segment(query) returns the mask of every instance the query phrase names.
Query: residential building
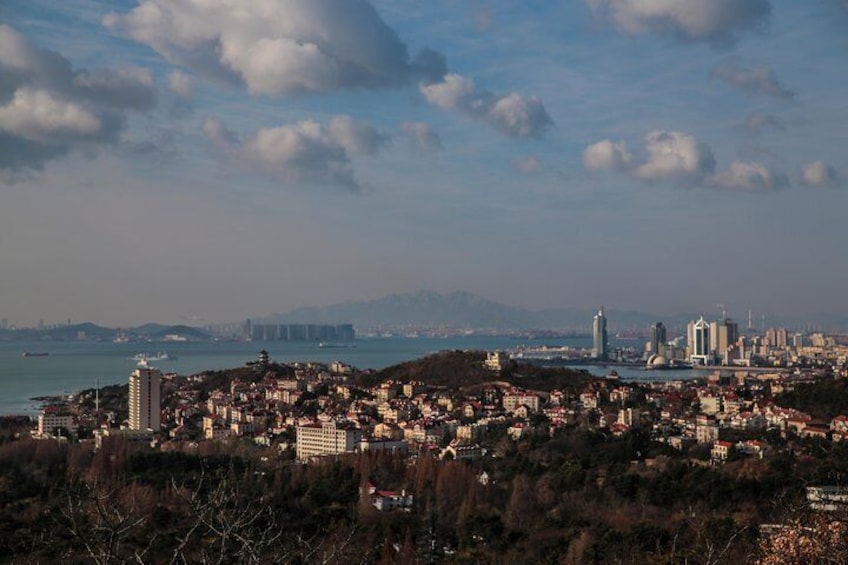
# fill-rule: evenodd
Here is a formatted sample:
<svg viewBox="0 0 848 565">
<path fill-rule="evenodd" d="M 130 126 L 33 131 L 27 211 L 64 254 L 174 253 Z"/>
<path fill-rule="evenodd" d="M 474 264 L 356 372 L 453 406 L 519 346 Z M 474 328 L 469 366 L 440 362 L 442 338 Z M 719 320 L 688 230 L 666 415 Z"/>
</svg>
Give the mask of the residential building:
<svg viewBox="0 0 848 565">
<path fill-rule="evenodd" d="M 160 413 L 161 409 L 160 396 L 160 389 L 162 374 L 158 369 L 147 367 L 138 367 L 131 375 L 129 379 L 129 429 L 141 431 L 145 430 L 160 431 Z"/>
<path fill-rule="evenodd" d="M 303 425 L 296 428 L 296 453 L 298 459 L 306 459 L 314 456 L 331 455 L 354 451 L 359 445 L 362 437 L 361 430 L 348 425 L 340 426 L 333 422 L 320 423 Z"/>
<path fill-rule="evenodd" d="M 65 410 L 55 406 L 48 406 L 41 411 L 38 418 L 38 436 L 43 438 L 50 436 L 68 436 L 68 434 L 75 434 L 77 430 L 73 415 Z"/>
</svg>

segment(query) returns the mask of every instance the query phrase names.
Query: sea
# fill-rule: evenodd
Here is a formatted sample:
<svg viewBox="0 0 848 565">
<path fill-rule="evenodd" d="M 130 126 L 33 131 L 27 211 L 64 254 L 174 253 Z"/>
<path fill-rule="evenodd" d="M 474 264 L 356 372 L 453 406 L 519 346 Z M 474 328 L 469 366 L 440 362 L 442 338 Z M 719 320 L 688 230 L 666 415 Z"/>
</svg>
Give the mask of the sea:
<svg viewBox="0 0 848 565">
<path fill-rule="evenodd" d="M 266 349 L 272 360 L 280 362 L 310 361 L 323 362 L 341 361 L 362 369 L 378 369 L 446 350 L 507 350 L 522 346 L 554 346 L 591 347 L 591 339 L 581 338 L 530 340 L 499 336 L 465 336 L 446 338 L 402 337 L 373 337 L 359 338 L 345 347 L 320 347 L 315 342 L 176 342 L 160 343 L 64 342 L 0 342 L 0 415 L 36 415 L 43 404 L 36 398 L 72 395 L 81 390 L 110 385 L 127 383 L 129 375 L 137 365 L 136 355 L 167 354 L 168 358 L 150 363 L 165 372 L 189 375 L 204 371 L 239 367 L 257 359 L 259 350 Z M 664 379 L 693 378 L 693 371 L 663 371 L 661 375 L 634 367 L 583 366 L 577 367 L 603 377 L 614 368 L 624 380 L 645 380 L 656 377 Z M 24 352 L 47 355 L 22 356 Z"/>
</svg>

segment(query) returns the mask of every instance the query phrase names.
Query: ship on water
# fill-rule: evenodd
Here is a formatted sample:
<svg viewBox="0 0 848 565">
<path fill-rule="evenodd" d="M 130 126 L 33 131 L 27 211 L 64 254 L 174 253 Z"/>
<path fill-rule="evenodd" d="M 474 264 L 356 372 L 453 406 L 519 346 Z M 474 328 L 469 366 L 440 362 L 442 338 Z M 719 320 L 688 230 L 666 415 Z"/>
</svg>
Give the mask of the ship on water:
<svg viewBox="0 0 848 565">
<path fill-rule="evenodd" d="M 49 352 L 23 352 L 22 357 L 44 357 L 49 356 Z"/>
</svg>

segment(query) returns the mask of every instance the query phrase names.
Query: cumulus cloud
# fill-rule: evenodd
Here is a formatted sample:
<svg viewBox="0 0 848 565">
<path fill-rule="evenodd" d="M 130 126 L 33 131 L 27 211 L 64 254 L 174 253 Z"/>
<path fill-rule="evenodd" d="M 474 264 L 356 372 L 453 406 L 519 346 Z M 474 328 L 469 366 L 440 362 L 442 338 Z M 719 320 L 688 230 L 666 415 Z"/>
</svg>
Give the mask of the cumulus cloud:
<svg viewBox="0 0 848 565">
<path fill-rule="evenodd" d="M 753 162 L 733 161 L 727 170 L 716 173 L 707 180 L 708 185 L 720 189 L 745 192 L 758 192 L 778 190 L 789 186 L 789 182 L 785 175 L 773 171 L 761 163 Z"/>
<path fill-rule="evenodd" d="M 359 191 L 361 186 L 355 177 L 350 159 L 350 155 L 374 155 L 388 138 L 367 123 L 352 119 L 348 116 L 335 116 L 325 124 L 310 120 L 305 120 L 293 124 L 261 129 L 239 140 L 238 136 L 226 128 L 219 119 L 206 119 L 203 124 L 203 133 L 217 146 L 228 151 L 245 165 L 267 175 L 293 184 L 306 182 L 341 186 L 353 191 Z"/>
<path fill-rule="evenodd" d="M 795 93 L 782 86 L 771 68 L 765 67 L 741 68 L 731 62 L 726 62 L 716 67 L 712 73 L 713 77 L 748 95 L 758 95 L 769 96 L 788 101 L 794 100 Z"/>
<path fill-rule="evenodd" d="M 779 131 L 786 131 L 786 126 L 783 120 L 773 115 L 763 112 L 752 112 L 745 118 L 744 122 L 734 127 L 738 130 L 751 135 L 757 135 L 766 128 L 772 128 Z"/>
<path fill-rule="evenodd" d="M 694 136 L 684 133 L 672 131 L 654 130 L 646 135 L 645 140 L 648 157 L 647 161 L 634 169 L 633 173 L 635 177 L 649 182 L 670 181 L 679 184 L 700 184 L 715 168 L 715 159 L 711 148 L 707 145 L 698 141 Z"/>
<path fill-rule="evenodd" d="M 332 117 L 327 125 L 327 132 L 328 138 L 345 149 L 347 153 L 354 155 L 375 155 L 380 147 L 388 142 L 389 137 L 380 133 L 369 124 L 346 115 Z"/>
<path fill-rule="evenodd" d="M 640 160 L 634 158 L 623 141 L 602 140 L 587 147 L 583 153 L 583 165 L 588 170 L 602 170 L 623 172 L 638 180 L 651 183 L 660 182 L 670 182 L 679 186 L 710 188 L 720 190 L 747 192 L 762 192 L 780 189 L 789 186 L 788 178 L 781 173 L 773 171 L 762 163 L 735 161 L 731 163 L 727 170 L 716 172 L 716 161 L 711 148 L 691 135 L 683 132 L 655 130 L 645 136 L 644 157 Z"/>
<path fill-rule="evenodd" d="M 840 180 L 838 175 L 834 168 L 820 160 L 806 163 L 802 166 L 801 175 L 801 184 L 808 186 L 823 186 L 834 187 L 840 185 Z"/>
<path fill-rule="evenodd" d="M 630 165 L 633 159 L 633 155 L 627 150 L 626 142 L 614 142 L 610 140 L 602 140 L 587 147 L 582 154 L 582 161 L 585 168 L 589 170 L 602 171 L 626 170 Z"/>
<path fill-rule="evenodd" d="M 15 92 L 13 99 L 7 104 L 0 107 L 0 128 L 10 134 L 20 136 L 32 141 L 47 143 L 61 142 L 65 138 L 82 138 L 94 136 L 100 133 L 102 124 L 100 120 L 80 105 L 55 99 L 51 94 L 45 91 L 24 88 Z"/>
<path fill-rule="evenodd" d="M 733 42 L 737 34 L 752 29 L 764 22 L 772 12 L 770 0 L 584 0 L 596 15 L 611 22 L 619 31 L 632 35 L 659 34 L 687 41 L 706 42 L 715 45 L 725 45 Z"/>
<path fill-rule="evenodd" d="M 438 135 L 429 124 L 421 122 L 403 122 L 400 129 L 410 142 L 413 151 L 437 152 L 443 149 L 441 141 Z"/>
<path fill-rule="evenodd" d="M 141 0 L 136 8 L 127 13 L 111 13 L 103 18 L 103 24 L 115 33 L 121 33 L 149 46 L 173 63 L 186 67 L 197 73 L 244 85 L 254 94 L 281 95 L 299 92 L 330 92 L 342 89 L 396 87 L 414 79 L 436 80 L 445 73 L 444 58 L 430 50 L 423 50 L 415 57 L 410 57 L 406 46 L 366 0 L 253 0 L 249 2 L 236 2 L 232 0 Z"/>
<path fill-rule="evenodd" d="M 534 96 L 526 96 L 515 93 L 504 95 L 497 95 L 487 90 L 477 88 L 472 79 L 453 73 L 445 76 L 443 81 L 429 84 L 422 84 L 420 89 L 427 101 L 442 108 L 455 111 L 486 123 L 504 135 L 517 138 L 540 137 L 553 123 L 541 100 Z"/>
<path fill-rule="evenodd" d="M 99 146 L 116 144 L 127 119 L 126 111 L 147 111 L 156 106 L 156 87 L 150 71 L 136 67 L 115 70 L 99 69 L 73 69 L 72 64 L 59 53 L 40 48 L 8 25 L 0 25 L 0 154 L 0 166 L 5 178 L 13 178 L 8 173 L 21 173 L 28 170 L 41 170 L 47 160 L 55 158 L 77 149 L 88 151 Z"/>
</svg>

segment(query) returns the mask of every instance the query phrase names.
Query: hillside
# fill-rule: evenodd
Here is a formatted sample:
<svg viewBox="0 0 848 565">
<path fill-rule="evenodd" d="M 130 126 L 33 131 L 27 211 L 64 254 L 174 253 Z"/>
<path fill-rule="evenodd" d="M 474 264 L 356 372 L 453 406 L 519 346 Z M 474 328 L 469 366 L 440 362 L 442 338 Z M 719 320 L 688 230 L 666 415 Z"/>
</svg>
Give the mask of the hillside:
<svg viewBox="0 0 848 565">
<path fill-rule="evenodd" d="M 407 381 L 416 380 L 431 386 L 457 388 L 470 388 L 494 381 L 501 381 L 532 390 L 550 391 L 555 389 L 576 391 L 595 378 L 585 371 L 566 368 L 546 368 L 529 365 L 514 364 L 501 373 L 493 372 L 482 366 L 487 354 L 482 351 L 445 351 L 416 360 L 395 365 L 374 373 L 362 376 L 360 382 L 364 386 L 372 386 L 387 380 Z"/>
</svg>

